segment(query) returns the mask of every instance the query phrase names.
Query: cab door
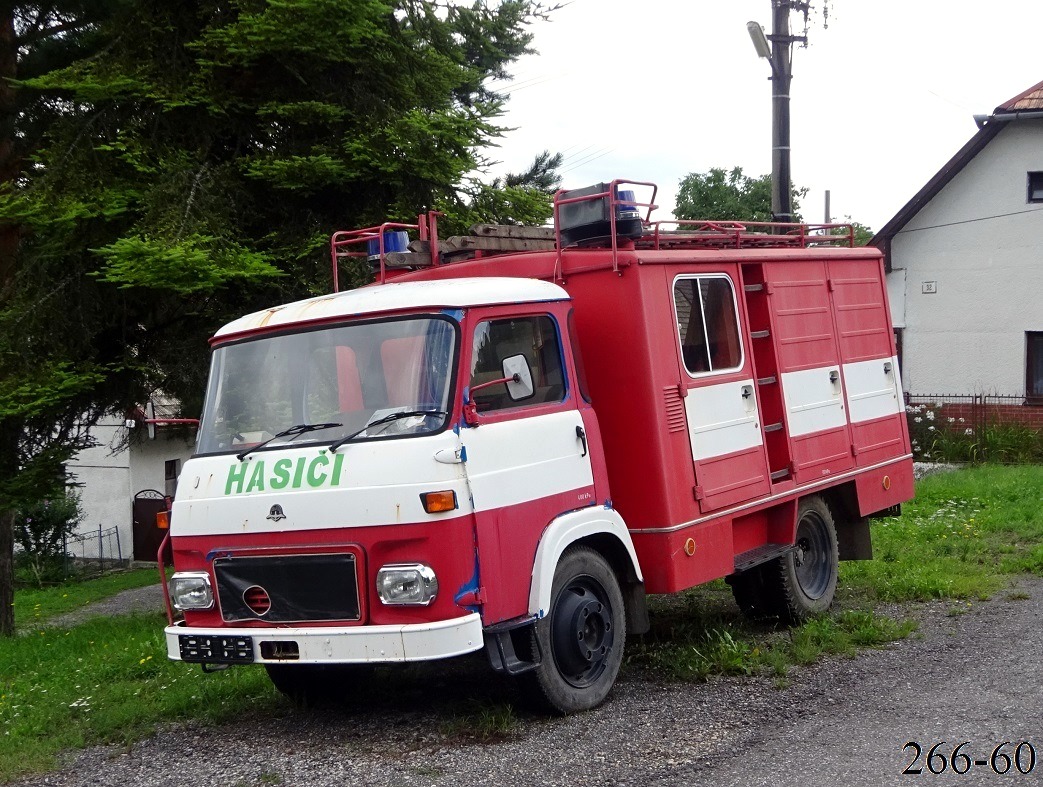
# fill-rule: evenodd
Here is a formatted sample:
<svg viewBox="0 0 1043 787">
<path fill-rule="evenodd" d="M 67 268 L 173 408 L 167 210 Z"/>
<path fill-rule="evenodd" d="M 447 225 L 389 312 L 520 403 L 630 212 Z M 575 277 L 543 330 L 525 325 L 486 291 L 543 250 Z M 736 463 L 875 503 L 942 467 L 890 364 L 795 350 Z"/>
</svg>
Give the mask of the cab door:
<svg viewBox="0 0 1043 787">
<path fill-rule="evenodd" d="M 680 368 L 687 424 L 696 480 L 695 495 L 702 511 L 710 511 L 765 495 L 770 491 L 770 480 L 758 401 L 757 383 L 750 354 L 745 351 L 739 310 L 735 292 L 738 277 L 733 265 L 721 271 L 677 275 L 672 282 L 673 307 L 678 332 Z"/>
<path fill-rule="evenodd" d="M 464 462 L 475 518 L 479 579 L 483 618 L 486 625 L 526 614 L 535 550 L 546 525 L 558 515 L 593 503 L 595 491 L 590 454 L 583 422 L 566 364 L 564 307 L 557 309 L 554 304 L 533 304 L 527 308 L 502 307 L 469 313 L 470 363 L 464 366 L 464 396 L 474 404 L 473 424 L 461 427 Z M 531 393 L 498 381 L 508 376 L 503 369 L 517 369 L 522 360 L 528 367 L 532 382 Z"/>
</svg>

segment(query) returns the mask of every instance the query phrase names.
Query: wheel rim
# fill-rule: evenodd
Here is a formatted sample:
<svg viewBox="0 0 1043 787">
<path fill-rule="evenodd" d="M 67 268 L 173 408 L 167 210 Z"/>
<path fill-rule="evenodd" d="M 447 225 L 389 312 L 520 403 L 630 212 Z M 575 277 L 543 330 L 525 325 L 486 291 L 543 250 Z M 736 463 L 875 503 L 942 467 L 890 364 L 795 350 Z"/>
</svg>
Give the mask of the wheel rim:
<svg viewBox="0 0 1043 787">
<path fill-rule="evenodd" d="M 585 688 L 596 682 L 605 670 L 614 643 L 613 612 L 605 591 L 597 581 L 590 577 L 576 577 L 559 594 L 552 617 L 552 646 L 555 664 L 562 677 L 574 687 Z"/>
<path fill-rule="evenodd" d="M 832 568 L 827 527 L 824 520 L 817 512 L 809 511 L 800 520 L 797 530 L 796 548 L 793 556 L 796 577 L 802 591 L 811 599 L 820 599 L 825 593 L 830 584 Z"/>
</svg>

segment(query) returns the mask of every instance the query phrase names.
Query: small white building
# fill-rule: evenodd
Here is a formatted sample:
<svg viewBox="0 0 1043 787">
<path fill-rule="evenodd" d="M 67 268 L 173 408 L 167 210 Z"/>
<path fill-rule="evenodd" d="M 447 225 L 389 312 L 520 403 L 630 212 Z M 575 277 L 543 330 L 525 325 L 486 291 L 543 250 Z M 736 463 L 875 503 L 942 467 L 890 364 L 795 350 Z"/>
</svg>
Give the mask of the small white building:
<svg viewBox="0 0 1043 787">
<path fill-rule="evenodd" d="M 997 107 L 990 116 L 975 116 L 979 131 L 875 236 L 872 243 L 885 251 L 893 319 L 899 343 L 904 390 L 913 394 L 997 394 L 1023 397 L 1024 404 L 1043 404 L 1043 81 Z"/>
<path fill-rule="evenodd" d="M 194 451 L 194 431 L 182 426 L 146 425 L 143 413 L 136 416 L 133 427 L 123 418 L 111 417 L 104 420 L 91 432 L 98 446 L 80 452 L 66 464 L 67 475 L 77 486 L 84 518 L 76 537 L 70 541 L 68 551 L 75 557 L 110 560 L 120 555 L 123 560 L 154 561 L 163 533 L 155 528 L 155 512 L 166 507 L 164 497 L 173 495 L 182 464 Z"/>
</svg>

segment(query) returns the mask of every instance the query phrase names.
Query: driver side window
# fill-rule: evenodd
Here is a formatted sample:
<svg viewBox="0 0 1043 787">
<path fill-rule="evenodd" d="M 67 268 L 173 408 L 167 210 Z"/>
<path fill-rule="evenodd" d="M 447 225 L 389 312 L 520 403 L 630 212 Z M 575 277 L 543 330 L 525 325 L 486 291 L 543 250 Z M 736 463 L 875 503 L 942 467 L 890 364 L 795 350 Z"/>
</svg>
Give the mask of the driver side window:
<svg viewBox="0 0 1043 787">
<path fill-rule="evenodd" d="M 503 378 L 503 360 L 521 354 L 530 368 L 534 390 L 533 394 L 523 399 L 512 400 L 505 384 L 494 385 L 475 392 L 473 398 L 479 414 L 529 405 L 563 401 L 565 393 L 564 374 L 558 332 L 554 321 L 548 316 L 533 316 L 483 321 L 476 327 L 472 353 L 470 383 L 471 388 L 487 382 Z"/>
</svg>

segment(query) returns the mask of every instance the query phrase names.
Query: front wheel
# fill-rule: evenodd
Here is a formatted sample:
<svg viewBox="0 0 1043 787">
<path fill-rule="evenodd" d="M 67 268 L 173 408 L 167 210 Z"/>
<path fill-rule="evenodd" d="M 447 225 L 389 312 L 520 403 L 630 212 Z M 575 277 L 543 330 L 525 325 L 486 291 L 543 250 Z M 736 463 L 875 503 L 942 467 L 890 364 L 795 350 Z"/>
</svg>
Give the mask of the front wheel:
<svg viewBox="0 0 1043 787">
<path fill-rule="evenodd" d="M 549 709 L 564 714 L 591 709 L 604 701 L 616 680 L 622 661 L 626 635 L 624 603 L 617 578 L 606 560 L 595 550 L 581 545 L 566 550 L 555 569 L 549 613 L 535 625 L 533 655 L 542 658 L 540 666 L 527 676 L 535 683 L 540 697 Z"/>
</svg>

